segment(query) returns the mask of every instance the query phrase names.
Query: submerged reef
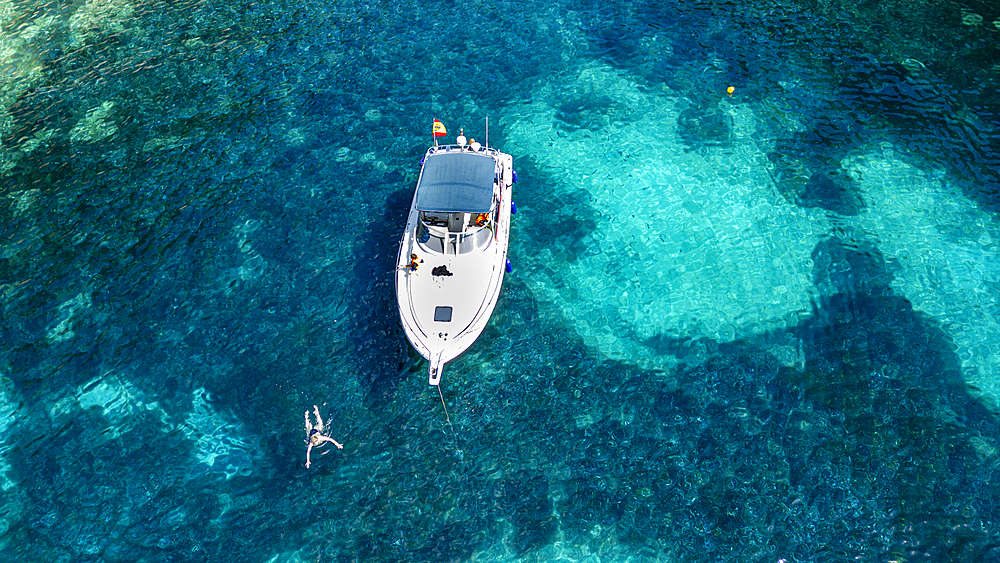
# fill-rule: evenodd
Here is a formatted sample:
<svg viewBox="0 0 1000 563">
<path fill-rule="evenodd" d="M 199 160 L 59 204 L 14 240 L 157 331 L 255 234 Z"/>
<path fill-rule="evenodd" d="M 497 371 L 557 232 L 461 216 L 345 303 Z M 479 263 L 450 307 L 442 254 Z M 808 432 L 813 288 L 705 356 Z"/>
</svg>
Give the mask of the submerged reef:
<svg viewBox="0 0 1000 563">
<path fill-rule="evenodd" d="M 688 561 L 1000 561 L 999 413 L 973 388 L 944 316 L 921 311 L 900 290 L 900 259 L 880 252 L 899 230 L 844 226 L 878 204 L 861 193 L 860 154 L 873 143 L 899 142 L 912 160 L 954 172 L 968 198 L 989 214 L 997 211 L 993 29 L 997 9 L 985 1 L 907 3 L 940 15 L 967 40 L 952 66 L 948 33 L 911 52 L 900 34 L 936 28 L 937 18 L 897 27 L 899 3 L 771 2 L 492 4 L 469 11 L 467 3 L 123 2 L 4 4 L 0 51 L 9 80 L 0 85 L 0 474 L 0 546 L 24 561 Z M 601 187 L 611 175 L 629 197 L 641 138 L 612 144 L 600 136 L 648 110 L 601 88 L 624 82 L 667 117 L 643 135 L 676 135 L 683 156 L 751 149 L 772 170 L 731 181 L 760 184 L 748 207 L 736 190 L 704 194 L 690 187 L 674 218 L 658 214 L 663 187 L 649 191 L 639 230 L 579 185 L 560 185 L 567 172 L 534 154 L 517 154 L 519 213 L 511 253 L 516 267 L 545 269 L 560 285 L 561 308 L 533 293 L 537 279 L 510 274 L 493 320 L 475 347 L 454 362 L 441 396 L 426 387 L 425 364 L 408 346 L 397 322 L 390 270 L 432 113 L 476 121 L 501 114 L 509 124 L 551 101 L 551 118 L 537 128 L 542 151 L 552 135 L 586 139 L 598 156 L 576 171 Z M 617 299 L 648 277 L 696 266 L 704 272 L 676 294 L 713 284 L 732 249 L 742 249 L 724 272 L 750 273 L 714 296 L 732 297 L 723 311 L 678 308 L 691 330 L 640 336 L 617 318 L 645 308 L 652 319 L 663 296 L 633 293 L 586 320 L 650 355 L 611 359 L 566 316 L 596 283 Z M 987 215 L 980 225 L 945 225 L 939 237 L 970 241 L 969 267 L 950 282 L 989 302 L 998 283 L 979 261 L 996 253 Z M 763 308 L 761 293 L 798 291 L 805 304 L 764 329 L 697 333 L 698 315 L 739 315 Z M 319 403 L 344 451 L 317 450 L 310 471 L 303 468 L 302 409 Z M 607 251 L 594 237 L 604 228 L 633 237 L 612 260 L 575 279 L 557 274 Z M 803 226 L 817 217 L 820 242 L 789 259 L 774 236 L 812 240 L 815 230 L 781 228 L 785 202 Z M 732 179 L 727 159 L 689 178 Z M 539 83 L 581 78 L 553 100 Z M 673 247 L 673 234 L 693 225 L 702 233 Z M 934 273 L 936 262 L 917 257 L 917 277 Z M 492 125 L 493 143 L 513 143 L 502 125 Z M 642 248 L 652 232 L 670 253 Z M 938 218 L 901 215 L 930 229 Z"/>
</svg>

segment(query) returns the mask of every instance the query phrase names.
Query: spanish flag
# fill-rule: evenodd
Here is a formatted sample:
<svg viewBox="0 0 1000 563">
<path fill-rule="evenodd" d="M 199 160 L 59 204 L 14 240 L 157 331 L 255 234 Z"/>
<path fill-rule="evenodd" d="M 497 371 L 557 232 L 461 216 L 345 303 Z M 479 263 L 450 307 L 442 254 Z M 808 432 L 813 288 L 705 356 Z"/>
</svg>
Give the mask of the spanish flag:
<svg viewBox="0 0 1000 563">
<path fill-rule="evenodd" d="M 446 129 L 443 123 L 436 119 L 434 119 L 433 123 L 432 132 L 434 137 L 444 137 L 447 133 Z"/>
</svg>

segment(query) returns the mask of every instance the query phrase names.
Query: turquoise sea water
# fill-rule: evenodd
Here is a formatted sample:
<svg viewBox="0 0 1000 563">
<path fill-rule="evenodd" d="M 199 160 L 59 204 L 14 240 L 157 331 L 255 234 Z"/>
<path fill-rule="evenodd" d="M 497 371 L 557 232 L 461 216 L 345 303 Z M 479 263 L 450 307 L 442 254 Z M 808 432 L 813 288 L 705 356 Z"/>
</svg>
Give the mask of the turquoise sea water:
<svg viewBox="0 0 1000 563">
<path fill-rule="evenodd" d="M 890 0 L 874 6 L 854 0 L 543 2 L 35 1 L 0 0 L 0 546 L 11 561 L 296 561 L 827 562 L 1000 561 L 1000 316 L 1000 140 L 1000 7 L 984 1 Z M 518 175 L 510 273 L 493 321 L 475 347 L 447 367 L 442 390 L 453 427 L 399 325 L 390 269 L 433 117 L 480 140 L 489 115 L 491 145 L 514 155 Z M 320 449 L 306 470 L 302 413 L 316 403 L 345 450 Z"/>
</svg>

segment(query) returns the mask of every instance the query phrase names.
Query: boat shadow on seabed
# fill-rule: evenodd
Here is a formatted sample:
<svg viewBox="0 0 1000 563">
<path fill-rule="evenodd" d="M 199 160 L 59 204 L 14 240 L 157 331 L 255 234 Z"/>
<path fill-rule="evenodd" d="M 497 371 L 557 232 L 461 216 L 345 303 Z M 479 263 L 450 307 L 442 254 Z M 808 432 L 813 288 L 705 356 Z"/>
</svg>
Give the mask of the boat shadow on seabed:
<svg viewBox="0 0 1000 563">
<path fill-rule="evenodd" d="M 382 219 L 371 222 L 361 238 L 353 270 L 354 284 L 358 292 L 357 312 L 351 317 L 357 324 L 349 330 L 355 343 L 355 356 L 359 367 L 356 371 L 359 384 L 364 391 L 366 406 L 377 404 L 394 393 L 400 382 L 412 372 L 406 367 L 414 359 L 405 339 L 401 337 L 392 276 L 398 245 L 397 232 L 384 230 L 383 225 L 398 225 L 405 217 L 413 194 L 410 190 L 403 188 L 387 196 Z"/>
</svg>

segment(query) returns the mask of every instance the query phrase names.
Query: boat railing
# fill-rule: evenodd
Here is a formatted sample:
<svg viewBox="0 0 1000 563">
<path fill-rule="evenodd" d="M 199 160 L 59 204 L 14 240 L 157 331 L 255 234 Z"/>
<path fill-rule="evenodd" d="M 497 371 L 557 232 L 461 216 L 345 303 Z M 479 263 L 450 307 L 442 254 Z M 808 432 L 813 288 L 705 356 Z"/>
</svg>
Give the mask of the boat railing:
<svg viewBox="0 0 1000 563">
<path fill-rule="evenodd" d="M 427 152 L 428 155 L 443 152 L 461 152 L 480 153 L 495 157 L 499 156 L 501 154 L 499 150 L 491 147 L 481 147 L 478 151 L 471 149 L 473 148 L 469 145 L 447 144 L 449 145 L 439 145 L 429 148 Z"/>
</svg>

